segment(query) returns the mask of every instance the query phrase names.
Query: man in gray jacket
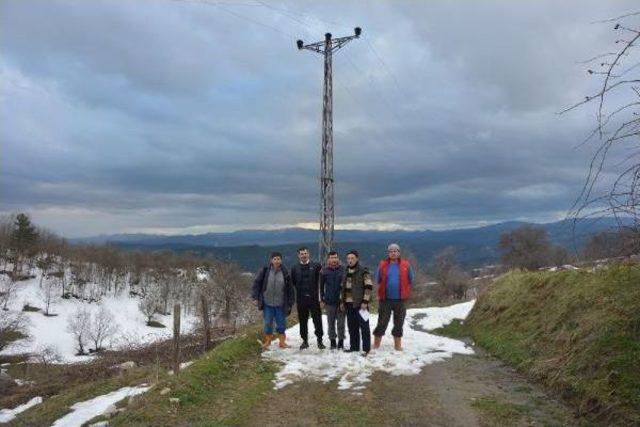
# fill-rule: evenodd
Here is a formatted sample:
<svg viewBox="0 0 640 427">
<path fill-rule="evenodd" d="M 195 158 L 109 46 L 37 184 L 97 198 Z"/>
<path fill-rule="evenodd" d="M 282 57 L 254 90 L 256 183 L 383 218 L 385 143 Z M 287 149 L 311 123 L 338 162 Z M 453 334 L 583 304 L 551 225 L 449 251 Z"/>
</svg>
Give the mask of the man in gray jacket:
<svg viewBox="0 0 640 427">
<path fill-rule="evenodd" d="M 273 252 L 270 257 L 270 264 L 262 268 L 256 276 L 252 289 L 252 298 L 258 309 L 263 311 L 264 334 L 262 344 L 263 349 L 268 349 L 273 338 L 273 323 L 276 322 L 276 330 L 279 336 L 279 348 L 286 348 L 290 347 L 286 343 L 286 317 L 290 314 L 294 301 L 294 291 L 289 273 L 282 264 L 282 255 L 278 252 Z"/>
</svg>

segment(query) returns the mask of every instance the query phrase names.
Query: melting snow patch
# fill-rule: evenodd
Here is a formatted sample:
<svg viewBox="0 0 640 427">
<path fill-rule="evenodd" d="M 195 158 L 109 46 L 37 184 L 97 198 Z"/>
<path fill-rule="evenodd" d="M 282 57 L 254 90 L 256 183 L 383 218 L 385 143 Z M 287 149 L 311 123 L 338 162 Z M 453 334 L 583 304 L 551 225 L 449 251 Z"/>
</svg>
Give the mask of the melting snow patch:
<svg viewBox="0 0 640 427">
<path fill-rule="evenodd" d="M 275 347 L 263 353 L 264 358 L 285 364 L 274 379 L 274 388 L 279 389 L 300 380 L 317 380 L 325 383 L 337 379 L 339 389 L 360 392 L 370 380 L 371 374 L 376 371 L 386 372 L 392 375 L 417 375 L 424 365 L 444 360 L 456 354 L 473 354 L 473 350 L 461 341 L 435 335 L 413 329 L 410 325 L 418 323 L 425 329 L 433 329 L 449 323 L 455 318 L 462 319 L 466 317 L 473 305 L 474 301 L 447 307 L 436 307 L 424 309 L 408 309 L 404 330 L 403 345 L 404 350 L 399 352 L 394 350 L 392 337 L 387 332 L 380 349 L 371 351 L 366 358 L 356 353 L 346 353 L 341 351 L 319 350 L 311 343 L 311 348 L 301 351 L 297 349 L 302 342 L 299 332 L 299 326 L 295 325 L 287 330 L 287 341 L 293 347 L 283 350 Z M 378 315 L 372 314 L 370 320 L 371 330 L 375 327 Z M 327 331 L 327 317 L 323 316 L 324 330 Z M 415 315 L 428 315 L 421 319 L 414 319 Z M 348 331 L 345 343 L 348 348 Z"/>
<path fill-rule="evenodd" d="M 423 329 L 430 331 L 447 325 L 455 319 L 463 320 L 467 317 L 473 307 L 475 300 L 446 307 L 432 307 L 421 309 L 409 309 L 407 315 L 407 321 L 417 324 Z M 412 318 L 417 315 L 421 315 L 419 319 L 414 319 Z"/>
<path fill-rule="evenodd" d="M 0 410 L 0 423 L 6 423 L 14 419 L 17 415 L 38 404 L 42 403 L 43 399 L 39 396 L 33 398 L 26 403 L 20 405 L 13 409 L 4 409 Z"/>
<path fill-rule="evenodd" d="M 150 386 L 143 385 L 136 387 L 125 387 L 105 395 L 99 396 L 89 400 L 77 403 L 71 406 L 72 412 L 57 420 L 51 427 L 73 427 L 80 426 L 84 423 L 102 414 L 112 405 L 128 397 L 138 395 L 143 393 L 150 389 Z"/>
</svg>

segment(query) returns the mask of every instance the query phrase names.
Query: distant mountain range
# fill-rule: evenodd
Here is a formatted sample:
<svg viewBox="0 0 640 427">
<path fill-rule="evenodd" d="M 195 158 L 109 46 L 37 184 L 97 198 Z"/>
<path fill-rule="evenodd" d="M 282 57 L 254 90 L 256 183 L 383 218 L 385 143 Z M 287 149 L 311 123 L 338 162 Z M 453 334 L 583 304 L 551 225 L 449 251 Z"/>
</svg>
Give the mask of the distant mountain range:
<svg viewBox="0 0 640 427">
<path fill-rule="evenodd" d="M 246 270 L 253 271 L 266 262 L 269 253 L 274 250 L 282 251 L 286 263 L 295 262 L 295 251 L 298 246 L 307 244 L 313 253 L 317 253 L 318 231 L 299 228 L 288 228 L 276 230 L 246 230 L 224 233 L 210 233 L 195 235 L 179 235 L 121 234 L 72 239 L 72 243 L 87 244 L 113 244 L 120 247 L 135 250 L 157 250 L 168 249 L 179 252 L 190 251 L 203 255 L 209 255 L 238 263 Z M 398 242 L 403 249 L 412 253 L 421 264 L 429 264 L 436 253 L 447 246 L 455 246 L 458 262 L 467 268 L 496 263 L 499 259 L 498 241 L 501 234 L 510 231 L 528 223 L 516 221 L 509 221 L 481 227 L 438 231 L 427 230 L 419 231 L 337 230 L 335 239 L 337 251 L 343 253 L 350 249 L 359 249 L 363 263 L 373 266 L 384 253 L 389 242 Z M 572 221 L 566 220 L 543 224 L 531 224 L 547 230 L 553 242 L 563 246 L 571 251 L 580 250 L 591 235 L 617 227 L 617 222 L 612 218 L 600 218 L 596 220 L 578 222 L 574 234 Z"/>
</svg>

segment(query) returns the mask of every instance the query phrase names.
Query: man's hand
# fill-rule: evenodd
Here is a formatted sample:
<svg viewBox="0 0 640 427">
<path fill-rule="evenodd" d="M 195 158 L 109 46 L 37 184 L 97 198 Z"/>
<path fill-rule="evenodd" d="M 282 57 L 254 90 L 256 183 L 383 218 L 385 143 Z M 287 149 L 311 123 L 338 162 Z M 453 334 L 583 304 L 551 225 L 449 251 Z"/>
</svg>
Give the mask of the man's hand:
<svg viewBox="0 0 640 427">
<path fill-rule="evenodd" d="M 341 312 L 345 312 L 345 305 L 346 304 L 342 303 L 340 305 L 340 310 Z"/>
<path fill-rule="evenodd" d="M 258 306 L 258 300 L 257 299 L 253 299 L 253 302 L 255 306 Z"/>
<path fill-rule="evenodd" d="M 324 301 L 321 301 L 320 304 L 322 310 L 324 310 L 326 305 Z"/>
</svg>

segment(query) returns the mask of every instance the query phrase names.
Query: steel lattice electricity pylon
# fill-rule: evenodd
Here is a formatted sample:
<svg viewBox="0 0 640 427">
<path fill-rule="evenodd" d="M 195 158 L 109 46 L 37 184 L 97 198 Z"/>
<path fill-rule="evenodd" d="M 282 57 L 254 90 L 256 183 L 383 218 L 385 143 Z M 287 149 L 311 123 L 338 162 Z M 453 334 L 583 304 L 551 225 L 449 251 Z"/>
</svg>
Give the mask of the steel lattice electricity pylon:
<svg viewBox="0 0 640 427">
<path fill-rule="evenodd" d="M 320 223 L 319 260 L 322 264 L 326 259 L 327 254 L 333 247 L 335 214 L 334 205 L 333 153 L 332 77 L 332 53 L 341 48 L 350 41 L 360 36 L 362 28 L 356 27 L 353 36 L 344 37 L 333 39 L 331 33 L 326 33 L 324 41 L 305 45 L 301 39 L 296 42 L 299 50 L 306 49 L 324 55 L 324 79 L 323 102 L 322 133 L 322 151 L 320 180 L 321 186 L 321 206 Z"/>
</svg>

